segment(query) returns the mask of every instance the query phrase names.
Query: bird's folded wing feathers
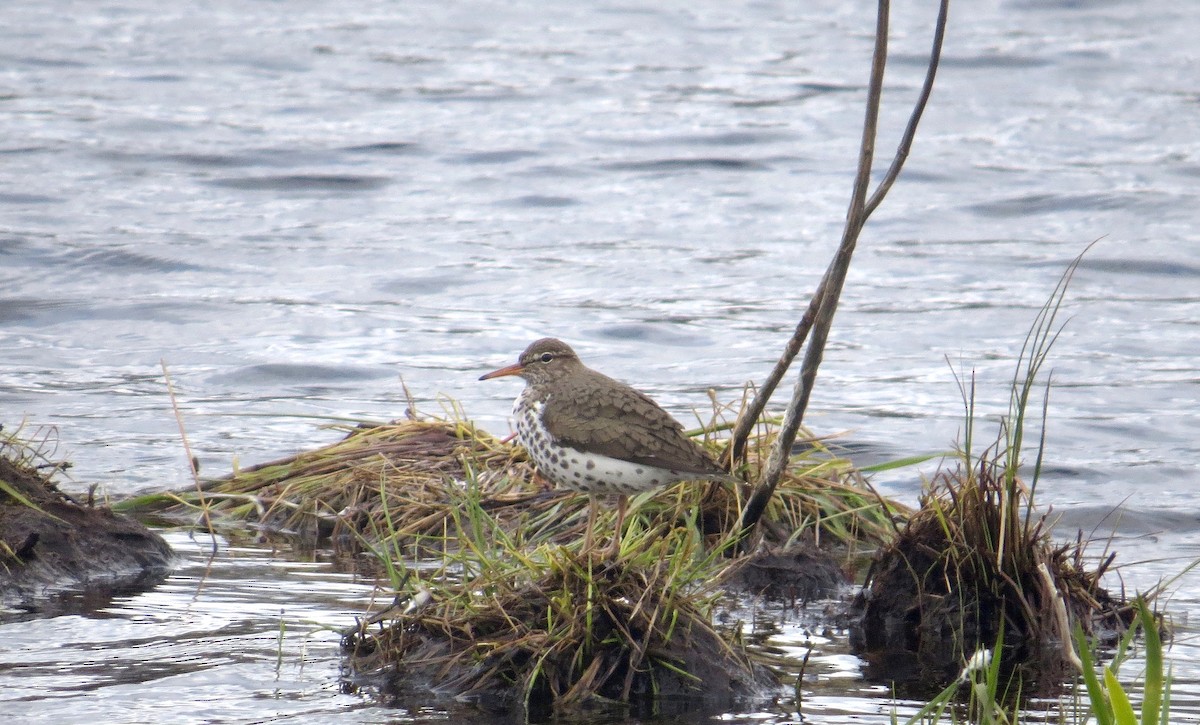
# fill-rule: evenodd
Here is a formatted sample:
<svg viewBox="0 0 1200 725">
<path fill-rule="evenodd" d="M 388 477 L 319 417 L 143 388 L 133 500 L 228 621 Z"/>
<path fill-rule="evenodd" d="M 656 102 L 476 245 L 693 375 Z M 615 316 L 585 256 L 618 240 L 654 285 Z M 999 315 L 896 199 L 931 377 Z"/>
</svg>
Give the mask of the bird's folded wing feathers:
<svg viewBox="0 0 1200 725">
<path fill-rule="evenodd" d="M 701 447 L 685 435 L 679 423 L 647 396 L 627 386 L 600 388 L 574 390 L 563 398 L 546 400 L 544 422 L 550 434 L 563 444 L 614 458 L 677 471 L 717 476 L 723 472 Z"/>
</svg>

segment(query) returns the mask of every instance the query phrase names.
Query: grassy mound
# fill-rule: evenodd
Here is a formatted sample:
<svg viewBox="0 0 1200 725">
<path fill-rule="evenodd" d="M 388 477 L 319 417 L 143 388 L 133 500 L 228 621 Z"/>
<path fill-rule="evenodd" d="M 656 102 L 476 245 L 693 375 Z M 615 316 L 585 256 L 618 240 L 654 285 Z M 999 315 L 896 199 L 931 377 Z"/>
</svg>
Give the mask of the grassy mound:
<svg viewBox="0 0 1200 725">
<path fill-rule="evenodd" d="M 231 527 L 255 526 L 316 542 L 330 535 L 335 546 L 369 552 L 387 576 L 399 603 L 345 635 L 349 666 L 356 674 L 396 672 L 385 689 L 394 693 L 438 691 L 498 707 L 554 712 L 613 700 L 656 708 L 669 701 L 720 705 L 773 684 L 768 670 L 745 654 L 737 630 L 719 632 L 711 623 L 723 582 L 736 589 L 750 557 L 731 558 L 729 533 L 738 522 L 747 486 L 685 483 L 632 497 L 619 557 L 611 561 L 581 550 L 588 510 L 586 495 L 553 489 L 537 476 L 520 446 L 507 444 L 462 421 L 409 420 L 383 425 L 345 426 L 346 437 L 333 444 L 207 482 L 195 489 L 125 501 L 124 508 Z M 893 530 L 890 509 L 863 485 L 850 465 L 815 443 L 797 458 L 764 516 L 764 541 L 779 546 L 798 540 L 861 549 L 879 546 Z M 816 591 L 793 554 L 784 590 L 794 596 Z M 597 550 L 612 531 L 615 513 L 605 506 L 596 524 Z M 765 436 L 752 445 L 750 477 L 767 446 Z M 834 566 L 811 580 L 840 582 Z"/>
<path fill-rule="evenodd" d="M 723 566 L 720 554 L 702 554 L 699 539 L 683 528 L 646 530 L 627 542 L 622 558 L 611 562 L 548 543 L 522 552 L 477 507 L 462 522 L 467 543 L 434 572 L 405 571 L 400 577 L 407 594 L 390 614 L 378 615 L 346 635 L 345 644 L 355 671 L 393 672 L 382 688 L 394 697 L 431 688 L 446 695 L 479 703 L 489 709 L 524 708 L 527 713 L 571 710 L 615 701 L 654 709 L 671 700 L 720 708 L 738 697 L 754 695 L 775 684 L 767 668 L 754 664 L 733 632 L 718 633 L 710 624 L 717 593 L 711 573 Z"/>
<path fill-rule="evenodd" d="M 974 469 L 938 474 L 924 497 L 920 508 L 904 525 L 896 539 L 878 553 L 854 606 L 858 617 L 852 638 L 855 649 L 877 668 L 894 679 L 936 684 L 952 681 L 975 652 L 1003 642 L 1003 661 L 1022 667 L 1021 680 L 1027 687 L 1040 682 L 1056 686 L 1077 667 L 1071 645 L 1073 627 L 1079 625 L 1087 635 L 1111 641 L 1127 628 L 1134 614 L 1131 606 L 1113 599 L 1099 582 L 1112 560 L 1111 556 L 1090 569 L 1085 562 L 1083 539 L 1057 545 L 1051 540 L 1044 515 L 1034 517 L 1027 490 L 1007 474 L 1005 461 L 984 457 Z"/>
<path fill-rule="evenodd" d="M 1081 638 L 1116 640 L 1134 618 L 1134 607 L 1114 600 L 1098 583 L 1114 559 L 1111 555 L 1089 570 L 1085 562 L 1082 534 L 1067 544 L 1055 545 L 1049 536 L 1045 515 L 1036 515 L 1033 502 L 1045 455 L 1045 415 L 1049 403 L 1050 381 L 1041 371 L 1062 328 L 1056 320 L 1070 281 L 1082 258 L 1082 253 L 1067 267 L 1027 333 L 1012 380 L 1009 405 L 993 444 L 977 457 L 973 451 L 975 412 L 974 378 L 959 383 L 966 417 L 958 472 L 939 474 L 928 488 L 920 507 L 890 544 L 878 554 L 855 605 L 859 618 L 851 642 L 874 665 L 894 679 L 931 683 L 953 682 L 961 667 L 980 649 L 1003 646 L 1003 658 L 1026 691 L 1044 685 L 1053 689 L 1082 667 L 1071 643 L 1076 629 Z M 1030 414 L 1035 391 L 1044 389 L 1041 422 L 1027 488 L 1019 476 L 1026 439 L 1039 430 Z"/>
<path fill-rule="evenodd" d="M 454 518 L 467 488 L 478 489 L 483 508 L 509 536 L 525 547 L 551 542 L 566 544 L 582 539 L 587 512 L 587 495 L 554 489 L 536 475 L 522 448 L 503 442 L 463 421 L 409 420 L 380 425 L 339 426 L 347 436 L 334 444 L 243 470 L 193 489 L 138 497 L 117 504 L 122 510 L 154 513 L 176 519 L 242 527 L 250 524 L 272 532 L 298 535 L 313 543 L 331 535 L 335 546 L 361 547 L 362 543 L 402 543 L 420 556 L 425 548 L 452 546 Z M 849 463 L 816 444 L 797 459 L 763 519 L 767 540 L 781 544 L 803 531 L 820 543 L 872 548 L 891 536 L 890 512 L 861 482 Z M 668 521 L 689 522 L 714 544 L 738 522 L 744 487 L 682 483 L 663 490 L 640 494 L 631 501 L 632 526 L 655 526 Z M 612 530 L 612 512 L 605 510 L 597 524 L 598 533 Z"/>
</svg>

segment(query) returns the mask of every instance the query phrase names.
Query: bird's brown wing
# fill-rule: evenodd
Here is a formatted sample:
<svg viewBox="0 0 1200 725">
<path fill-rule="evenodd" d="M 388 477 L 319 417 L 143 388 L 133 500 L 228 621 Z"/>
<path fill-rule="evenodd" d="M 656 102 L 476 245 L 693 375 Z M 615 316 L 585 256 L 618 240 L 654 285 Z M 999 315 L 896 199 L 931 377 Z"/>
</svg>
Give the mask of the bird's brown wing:
<svg viewBox="0 0 1200 725">
<path fill-rule="evenodd" d="M 683 433 L 682 426 L 649 397 L 624 384 L 588 369 L 589 374 L 605 379 L 606 383 L 597 385 L 581 376 L 578 384 L 559 389 L 546 400 L 542 418 L 550 434 L 561 443 L 590 452 L 632 462 L 676 471 L 716 477 L 727 474 L 697 443 Z"/>
</svg>

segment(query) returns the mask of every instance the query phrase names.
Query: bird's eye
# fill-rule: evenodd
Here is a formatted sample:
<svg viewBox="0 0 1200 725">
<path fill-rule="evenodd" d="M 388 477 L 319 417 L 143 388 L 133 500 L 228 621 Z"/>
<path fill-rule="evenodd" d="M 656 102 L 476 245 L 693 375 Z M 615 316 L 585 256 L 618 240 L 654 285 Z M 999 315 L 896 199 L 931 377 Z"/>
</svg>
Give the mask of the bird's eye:
<svg viewBox="0 0 1200 725">
<path fill-rule="evenodd" d="M 555 356 L 547 351 L 540 356 L 540 360 L 544 363 L 549 363 Z"/>
</svg>

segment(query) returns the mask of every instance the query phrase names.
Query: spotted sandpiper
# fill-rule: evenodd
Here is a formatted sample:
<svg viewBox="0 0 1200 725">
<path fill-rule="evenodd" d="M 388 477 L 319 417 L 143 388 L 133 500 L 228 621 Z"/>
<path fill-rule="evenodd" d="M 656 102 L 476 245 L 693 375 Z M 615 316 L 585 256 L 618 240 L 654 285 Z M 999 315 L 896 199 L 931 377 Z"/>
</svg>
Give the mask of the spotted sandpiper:
<svg viewBox="0 0 1200 725">
<path fill-rule="evenodd" d="M 611 559 L 618 553 L 628 495 L 680 481 L 729 479 L 729 474 L 683 431 L 683 426 L 644 393 L 585 366 L 569 345 L 552 337 L 535 341 L 522 352 L 517 363 L 483 375 L 481 380 L 513 375 L 522 377 L 527 385 L 515 401 L 513 410 L 519 439 L 541 474 L 558 486 L 590 494 L 590 504 L 584 551 L 591 551 L 598 495 L 618 494 L 616 533 L 607 553 Z"/>
</svg>

